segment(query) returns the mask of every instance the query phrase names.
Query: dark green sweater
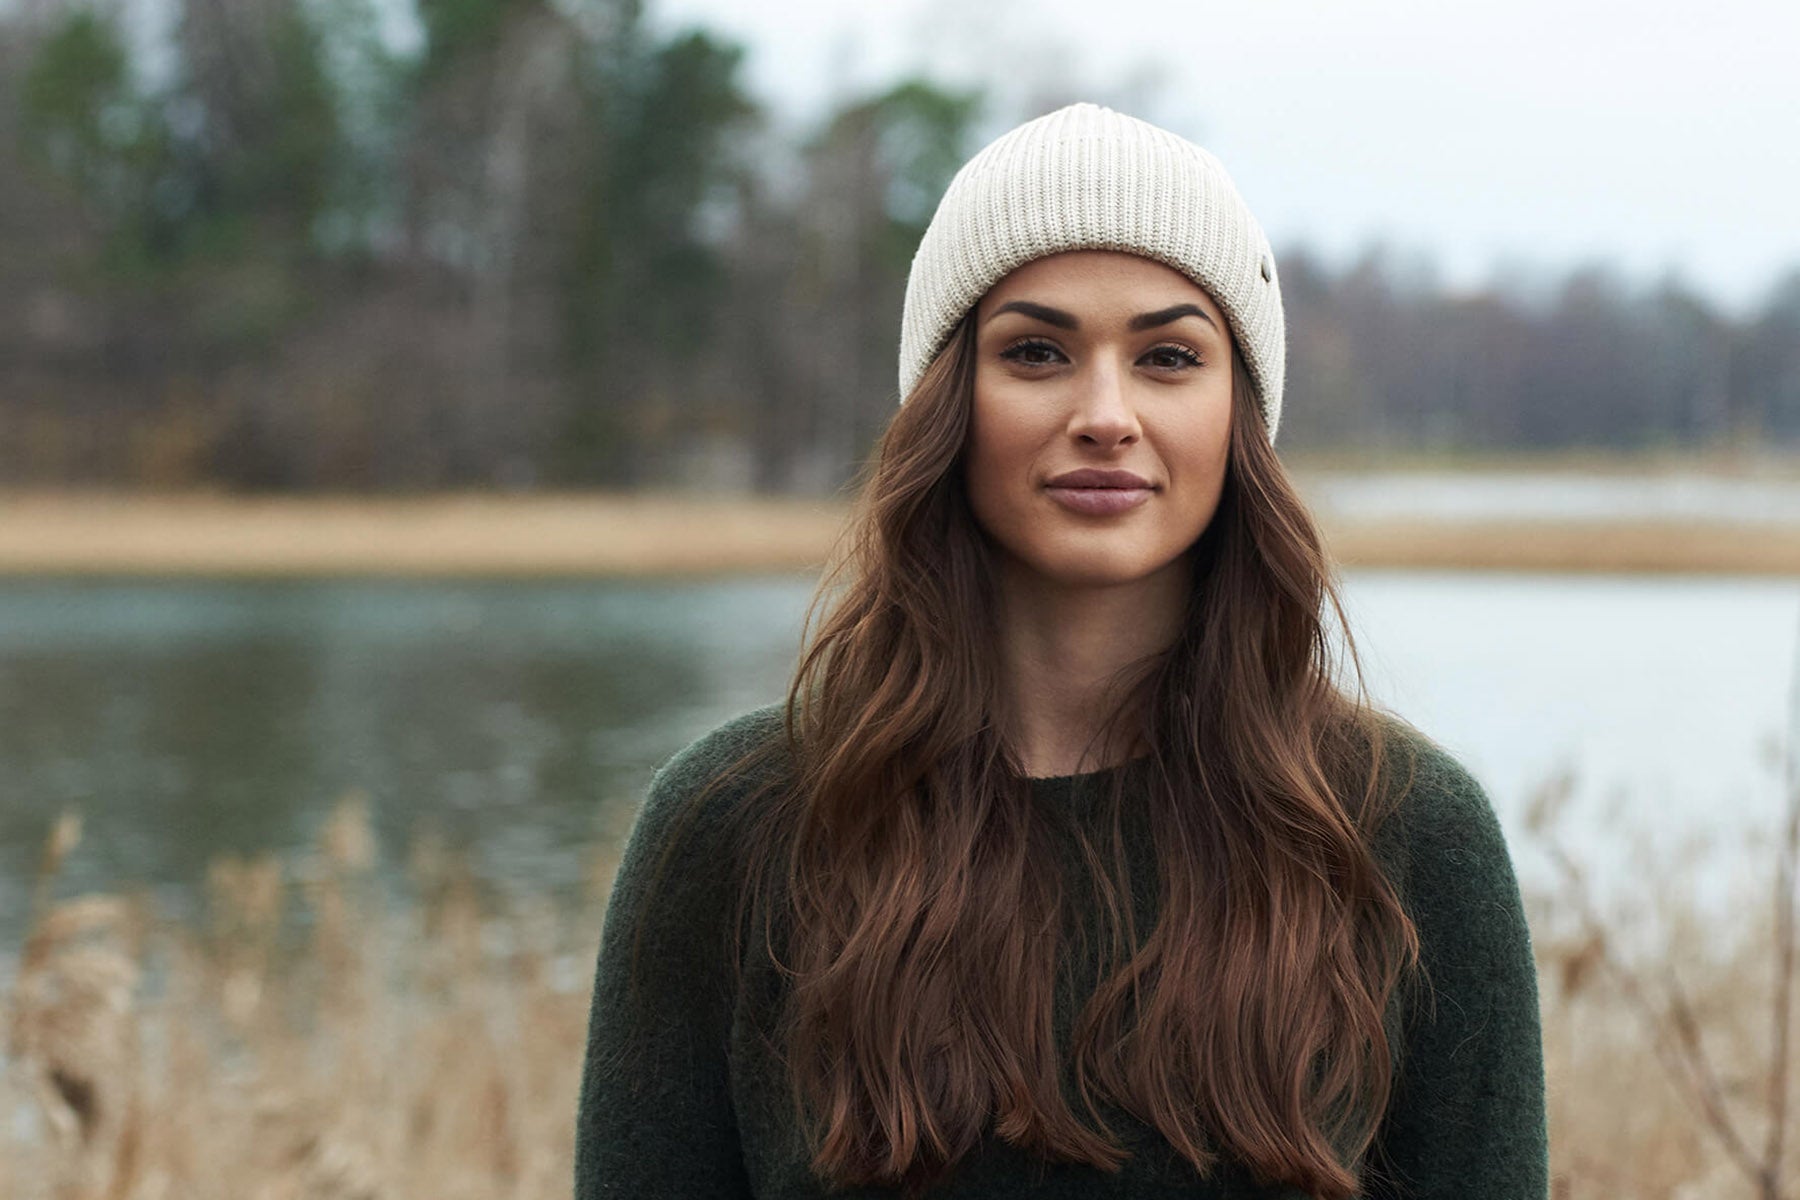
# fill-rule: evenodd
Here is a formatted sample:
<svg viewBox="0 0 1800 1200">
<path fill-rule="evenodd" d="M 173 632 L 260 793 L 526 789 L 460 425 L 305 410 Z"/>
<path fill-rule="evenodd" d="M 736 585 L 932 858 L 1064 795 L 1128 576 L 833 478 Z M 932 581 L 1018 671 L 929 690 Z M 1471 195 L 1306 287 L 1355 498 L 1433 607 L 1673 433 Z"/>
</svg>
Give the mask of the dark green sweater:
<svg viewBox="0 0 1800 1200">
<path fill-rule="evenodd" d="M 735 899 L 721 812 L 742 790 L 723 789 L 689 829 L 652 905 L 645 902 L 653 871 L 683 803 L 720 767 L 760 740 L 780 735 L 781 706 L 773 704 L 738 717 L 693 742 L 656 773 L 627 843 L 603 924 L 576 1127 L 575 1196 L 580 1199 L 896 1197 L 885 1188 L 830 1193 L 810 1174 L 782 1072 L 764 1041 L 780 994 L 771 969 L 748 960 L 742 995 L 733 995 L 726 937 Z M 1435 1011 L 1422 1002 L 1405 1019 L 1402 1066 L 1378 1141 L 1381 1159 L 1407 1186 L 1370 1183 L 1366 1196 L 1447 1200 L 1543 1200 L 1548 1194 L 1546 1107 L 1535 965 L 1516 878 L 1493 809 L 1478 783 L 1439 746 L 1420 740 L 1418 777 L 1383 837 L 1399 848 L 1396 877 L 1421 939 L 1422 956 L 1436 993 Z M 1182 1197 L 1199 1200 L 1299 1197 L 1297 1189 L 1259 1188 L 1231 1156 L 1204 1180 L 1154 1130 L 1109 1107 L 1102 1110 L 1133 1155 L 1115 1175 L 1083 1164 L 1047 1163 L 989 1135 L 936 1195 L 947 1197 Z M 1038 798 L 1079 815 L 1111 778 L 1103 771 L 1031 783 Z M 639 1003 L 627 1007 L 625 989 L 632 936 L 644 927 Z M 1127 839 L 1134 881 L 1155 870 L 1142 839 Z"/>
</svg>

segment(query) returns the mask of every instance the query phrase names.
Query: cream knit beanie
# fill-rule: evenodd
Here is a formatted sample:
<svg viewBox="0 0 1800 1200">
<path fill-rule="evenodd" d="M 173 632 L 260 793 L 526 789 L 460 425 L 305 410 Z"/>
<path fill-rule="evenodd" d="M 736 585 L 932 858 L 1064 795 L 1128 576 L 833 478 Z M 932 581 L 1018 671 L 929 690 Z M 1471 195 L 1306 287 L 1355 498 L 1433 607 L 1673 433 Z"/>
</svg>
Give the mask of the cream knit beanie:
<svg viewBox="0 0 1800 1200">
<path fill-rule="evenodd" d="M 1125 250 L 1168 264 L 1201 286 L 1222 309 L 1260 398 L 1271 443 L 1278 425 L 1285 372 L 1285 326 L 1278 279 L 1269 242 L 1219 160 L 1207 150 L 1167 130 L 1096 104 L 1081 102 L 1024 123 L 991 142 L 960 168 L 946 190 L 914 255 L 905 292 L 899 360 L 902 404 L 967 310 L 1010 271 L 1029 261 L 1067 250 L 1087 248 Z"/>
</svg>

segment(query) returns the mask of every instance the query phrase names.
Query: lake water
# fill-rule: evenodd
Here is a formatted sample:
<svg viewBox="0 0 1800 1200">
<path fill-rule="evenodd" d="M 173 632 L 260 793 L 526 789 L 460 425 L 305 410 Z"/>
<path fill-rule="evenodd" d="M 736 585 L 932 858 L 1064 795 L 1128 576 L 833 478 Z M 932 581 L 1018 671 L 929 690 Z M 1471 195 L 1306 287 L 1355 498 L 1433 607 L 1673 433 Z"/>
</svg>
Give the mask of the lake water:
<svg viewBox="0 0 1800 1200">
<path fill-rule="evenodd" d="M 572 896 L 582 885 L 591 847 L 625 829 L 653 769 L 689 740 L 734 714 L 783 695 L 813 579 L 778 577 L 683 583 L 474 584 L 341 582 L 296 584 L 0 582 L 0 960 L 11 955 L 46 829 L 65 806 L 83 813 L 86 837 L 66 868 L 59 894 L 143 884 L 169 912 L 194 913 L 209 857 L 307 845 L 337 798 L 356 788 L 368 795 L 388 878 L 398 877 L 410 838 L 428 828 L 469 851 L 481 875 L 501 891 Z M 1345 593 L 1372 694 L 1442 741 L 1487 785 L 1528 881 L 1543 868 L 1522 830 L 1530 789 L 1564 763 L 1580 772 L 1569 835 L 1618 882 L 1644 873 L 1640 834 L 1666 849 L 1696 835 L 1716 838 L 1723 879 L 1775 830 L 1780 784 L 1758 747 L 1782 736 L 1800 618 L 1800 580 L 1609 577 L 1358 570 L 1345 574 Z"/>
</svg>

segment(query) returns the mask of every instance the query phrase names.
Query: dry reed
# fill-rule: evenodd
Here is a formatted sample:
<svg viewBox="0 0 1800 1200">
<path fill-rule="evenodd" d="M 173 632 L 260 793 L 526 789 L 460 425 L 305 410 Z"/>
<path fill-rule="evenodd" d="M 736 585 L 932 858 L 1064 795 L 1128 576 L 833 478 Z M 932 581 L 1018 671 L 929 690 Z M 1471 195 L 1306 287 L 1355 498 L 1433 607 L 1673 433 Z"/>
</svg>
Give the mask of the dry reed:
<svg viewBox="0 0 1800 1200">
<path fill-rule="evenodd" d="M 1694 881 L 1707 853 L 1691 845 L 1679 861 L 1658 862 L 1639 837 L 1633 867 L 1651 891 L 1634 910 L 1608 912 L 1559 828 L 1574 782 L 1567 772 L 1546 782 L 1533 797 L 1525 824 L 1557 868 L 1555 888 L 1527 898 L 1542 987 L 1555 1200 L 1652 1197 L 1670 1200 L 1789 1200 L 1800 1195 L 1800 1176 L 1790 1149 L 1796 1056 L 1794 979 L 1800 911 L 1800 650 L 1797 646 L 1786 738 L 1766 744 L 1766 764 L 1780 779 L 1783 816 L 1778 830 L 1752 831 L 1729 865 L 1736 892 L 1723 908 L 1699 901 Z"/>
<path fill-rule="evenodd" d="M 47 903 L 56 868 L 80 838 L 73 818 L 58 823 L 39 882 L 38 903 L 5 1008 L 6 1056 L 0 1082 L 0 1195 L 12 1200 L 379 1200 L 391 1197 L 559 1199 L 568 1195 L 575 1106 L 600 908 L 617 861 L 613 847 L 595 851 L 586 901 L 572 912 L 484 897 L 463 860 L 429 838 L 413 845 L 407 872 L 417 903 L 386 903 L 376 890 L 375 851 L 362 797 L 341 801 L 312 851 L 289 863 L 270 856 L 216 860 L 207 881 L 209 919 L 198 929 L 155 918 L 142 897 L 94 895 Z"/>
</svg>

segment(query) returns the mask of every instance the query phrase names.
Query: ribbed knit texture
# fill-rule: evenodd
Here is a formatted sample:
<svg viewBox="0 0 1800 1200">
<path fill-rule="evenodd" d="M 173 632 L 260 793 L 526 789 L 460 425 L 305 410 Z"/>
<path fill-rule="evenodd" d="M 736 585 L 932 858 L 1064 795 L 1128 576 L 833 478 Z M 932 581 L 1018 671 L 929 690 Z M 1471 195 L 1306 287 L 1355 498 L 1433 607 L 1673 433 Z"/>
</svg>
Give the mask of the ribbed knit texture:
<svg viewBox="0 0 1800 1200">
<path fill-rule="evenodd" d="M 1016 127 L 990 143 L 959 169 L 939 203 L 912 261 L 904 301 L 899 358 L 900 395 L 902 404 L 963 315 L 997 282 L 1021 264 L 1062 251 L 1089 248 L 1127 251 L 1168 264 L 1202 287 L 1222 309 L 1259 393 L 1271 443 L 1278 428 L 1285 377 L 1285 325 L 1277 271 L 1267 238 L 1220 161 L 1209 151 L 1163 128 L 1085 101 L 1070 105 Z"/>
<path fill-rule="evenodd" d="M 749 947 L 743 991 L 733 995 L 728 947 L 733 847 L 723 816 L 749 789 L 750 780 L 722 789 L 686 829 L 656 897 L 647 894 L 656 862 L 673 837 L 685 805 L 707 779 L 750 746 L 780 735 L 781 707 L 773 704 L 736 718 L 690 744 L 656 774 L 626 845 L 602 929 L 576 1127 L 575 1200 L 810 1200 L 893 1197 L 898 1191 L 878 1188 L 829 1193 L 810 1172 L 789 1106 L 788 1079 L 770 1049 L 783 983 L 760 945 Z M 1500 827 L 1480 786 L 1452 757 L 1421 740 L 1417 778 L 1394 820 L 1378 836 L 1377 850 L 1417 925 L 1437 1004 L 1393 1014 L 1403 1064 L 1377 1146 L 1384 1177 L 1372 1174 L 1363 1194 L 1378 1200 L 1544 1200 L 1549 1195 L 1546 1102 L 1535 965 L 1517 883 Z M 1241 1163 L 1227 1155 L 1214 1175 L 1201 1180 L 1154 1129 L 1109 1106 L 1102 1111 L 1133 1154 L 1118 1174 L 1031 1157 L 989 1134 L 937 1196 L 947 1198 L 1186 1198 L 1190 1200 L 1301 1200 L 1297 1189 L 1257 1186 Z M 1066 811 L 1098 838 L 1108 771 L 1032 783 L 1037 799 Z M 1126 848 L 1133 881 L 1155 878 L 1147 822 L 1127 827 Z M 643 926 L 640 995 L 631 1003 L 626 994 L 631 939 Z M 1154 896 L 1138 889 L 1133 897 L 1141 923 L 1154 914 Z M 1057 1012 L 1057 1033 L 1065 1048 L 1073 1004 Z M 1092 989 L 1094 970 L 1073 977 Z"/>
</svg>

